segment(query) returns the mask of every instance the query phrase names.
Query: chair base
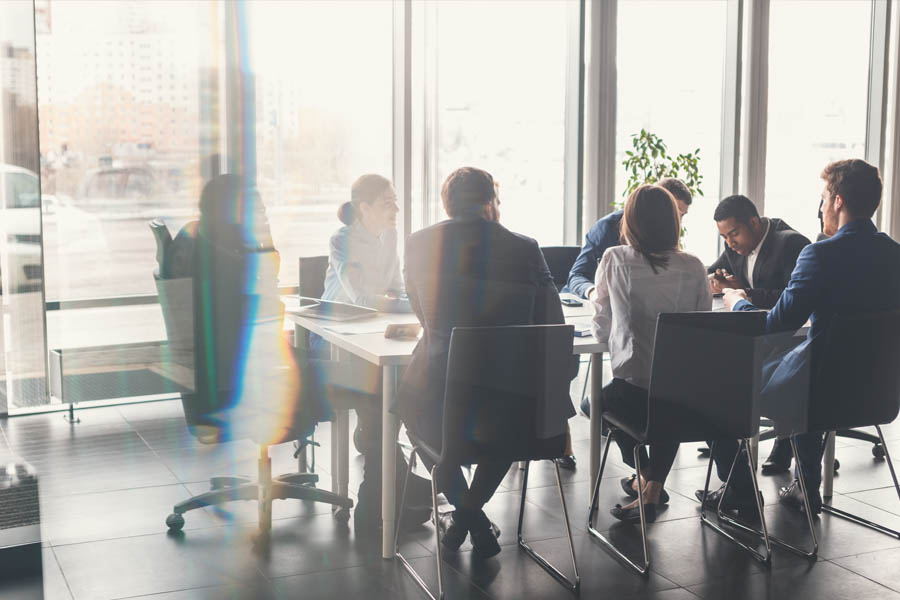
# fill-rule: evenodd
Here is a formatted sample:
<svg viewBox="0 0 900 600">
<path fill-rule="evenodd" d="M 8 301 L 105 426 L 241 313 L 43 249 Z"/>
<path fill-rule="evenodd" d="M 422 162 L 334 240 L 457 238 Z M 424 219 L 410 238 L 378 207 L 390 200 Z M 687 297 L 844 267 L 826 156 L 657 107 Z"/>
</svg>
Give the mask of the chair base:
<svg viewBox="0 0 900 600">
<path fill-rule="evenodd" d="M 210 481 L 211 490 L 192 497 L 175 505 L 172 513 L 166 519 L 167 528 L 174 531 L 181 530 L 185 524 L 184 513 L 208 506 L 216 506 L 238 500 L 254 500 L 259 502 L 259 530 L 264 534 L 271 530 L 271 506 L 273 500 L 294 499 L 326 503 L 338 507 L 333 516 L 339 521 L 345 523 L 349 521 L 353 500 L 312 486 L 318 481 L 318 475 L 313 473 L 292 473 L 271 477 L 271 461 L 268 456 L 268 446 L 262 446 L 259 463 L 259 482 L 253 482 L 247 477 L 213 477 Z"/>
<path fill-rule="evenodd" d="M 591 498 L 587 522 L 587 529 L 589 534 L 600 541 L 603 545 L 612 555 L 638 574 L 645 577 L 649 575 L 650 561 L 649 545 L 647 535 L 647 523 L 644 508 L 642 487 L 638 485 L 638 501 L 640 505 L 640 521 L 643 551 L 643 559 L 640 565 L 621 551 L 613 543 L 594 527 L 594 516 L 598 508 L 598 495 L 609 450 L 614 438 L 611 434 L 607 438 L 599 469 Z M 634 450 L 634 454 L 636 469 L 640 473 L 640 451 L 644 446 L 638 443 Z"/>
</svg>

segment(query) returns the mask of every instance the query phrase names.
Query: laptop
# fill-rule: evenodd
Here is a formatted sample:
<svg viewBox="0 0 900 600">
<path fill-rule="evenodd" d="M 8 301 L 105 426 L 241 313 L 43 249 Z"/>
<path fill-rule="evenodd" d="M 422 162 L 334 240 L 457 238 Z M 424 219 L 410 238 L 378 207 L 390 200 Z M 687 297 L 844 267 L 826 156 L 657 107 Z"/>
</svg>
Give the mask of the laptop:
<svg viewBox="0 0 900 600">
<path fill-rule="evenodd" d="M 336 321 L 347 321 L 366 317 L 379 313 L 374 309 L 352 304 L 300 296 L 300 307 L 286 309 L 290 313 L 307 317 Z"/>
</svg>

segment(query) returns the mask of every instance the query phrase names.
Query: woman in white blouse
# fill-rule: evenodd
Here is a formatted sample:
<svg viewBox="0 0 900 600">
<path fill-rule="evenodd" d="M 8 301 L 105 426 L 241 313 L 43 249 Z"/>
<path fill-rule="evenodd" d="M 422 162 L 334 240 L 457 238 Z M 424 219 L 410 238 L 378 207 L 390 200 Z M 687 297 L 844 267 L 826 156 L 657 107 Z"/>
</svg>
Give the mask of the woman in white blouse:
<svg viewBox="0 0 900 600">
<path fill-rule="evenodd" d="M 607 342 L 610 350 L 613 381 L 604 387 L 601 400 L 604 407 L 646 422 L 649 380 L 657 317 L 661 313 L 711 310 L 712 298 L 704 266 L 698 258 L 679 249 L 680 217 L 674 197 L 664 188 L 654 185 L 642 185 L 631 194 L 625 204 L 620 236 L 625 245 L 607 248 L 598 266 L 595 279 L 593 334 L 598 341 Z M 664 483 L 676 456 L 678 444 L 666 445 L 651 445 L 641 458 L 641 473 L 622 480 L 623 491 L 634 499 L 638 497 L 638 485 L 642 485 L 647 519 L 654 522 L 658 505 L 668 501 Z M 615 431 L 614 435 L 626 463 L 634 467 L 633 453 L 636 441 L 622 431 Z M 639 518 L 638 499 L 624 506 L 618 505 L 610 511 L 613 516 L 626 522 L 637 522 Z"/>
</svg>

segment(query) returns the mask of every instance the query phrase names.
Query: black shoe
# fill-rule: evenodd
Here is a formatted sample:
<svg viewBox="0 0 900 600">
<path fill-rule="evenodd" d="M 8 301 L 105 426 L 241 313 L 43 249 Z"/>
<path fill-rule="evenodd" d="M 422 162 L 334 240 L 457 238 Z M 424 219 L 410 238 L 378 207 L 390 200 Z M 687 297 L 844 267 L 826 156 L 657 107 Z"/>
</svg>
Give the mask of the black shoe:
<svg viewBox="0 0 900 600">
<path fill-rule="evenodd" d="M 739 494 L 732 488 L 725 488 L 724 484 L 717 490 L 708 492 L 706 496 L 705 507 L 716 511 L 723 493 L 725 494 L 725 498 L 722 504 L 722 510 L 731 511 L 736 511 L 740 513 L 758 514 L 758 510 L 756 504 L 752 498 L 752 493 Z M 696 490 L 695 495 L 700 502 L 703 503 L 703 490 Z M 759 497 L 760 505 L 764 506 L 763 494 L 759 491 Z"/>
<path fill-rule="evenodd" d="M 573 471 L 576 470 L 576 460 L 575 456 L 568 456 L 564 455 L 553 460 L 560 467 L 564 469 Z"/>
<path fill-rule="evenodd" d="M 581 411 L 586 417 L 590 418 L 590 413 L 591 405 L 589 396 L 584 396 L 581 401 L 580 406 Z"/>
<path fill-rule="evenodd" d="M 458 511 L 443 513 L 439 518 L 439 527 L 441 534 L 441 542 L 445 548 L 452 551 L 456 551 L 464 542 L 468 534 L 468 526 L 457 521 L 466 521 Z"/>
<path fill-rule="evenodd" d="M 469 532 L 473 547 L 473 557 L 477 559 L 484 559 L 492 557 L 502 551 L 498 541 L 501 532 L 498 526 L 489 519 L 483 511 L 479 511 L 469 528 Z"/>
<path fill-rule="evenodd" d="M 619 503 L 614 508 L 610 509 L 610 514 L 619 520 L 628 523 L 640 523 L 640 507 L 636 506 L 628 508 L 624 508 Z M 645 519 L 649 523 L 655 522 L 657 514 L 657 504 L 649 503 L 644 504 Z"/>
<path fill-rule="evenodd" d="M 638 498 L 638 492 L 632 487 L 637 474 L 633 474 L 632 476 L 620 479 L 620 483 L 624 492 L 630 497 L 634 498 Z M 663 489 L 660 495 L 660 504 L 667 504 L 670 498 L 667 492 Z"/>
<path fill-rule="evenodd" d="M 792 448 L 789 440 L 776 438 L 773 448 L 765 462 L 762 463 L 761 469 L 762 473 L 767 475 L 785 472 L 789 471 L 792 459 Z"/>
<path fill-rule="evenodd" d="M 780 502 L 790 507 L 803 512 L 805 509 L 801 487 L 796 477 L 789 486 L 783 487 L 779 490 Z M 807 488 L 809 495 L 808 499 L 811 512 L 814 516 L 822 513 L 822 500 L 818 488 L 812 489 L 807 483 Z"/>
</svg>

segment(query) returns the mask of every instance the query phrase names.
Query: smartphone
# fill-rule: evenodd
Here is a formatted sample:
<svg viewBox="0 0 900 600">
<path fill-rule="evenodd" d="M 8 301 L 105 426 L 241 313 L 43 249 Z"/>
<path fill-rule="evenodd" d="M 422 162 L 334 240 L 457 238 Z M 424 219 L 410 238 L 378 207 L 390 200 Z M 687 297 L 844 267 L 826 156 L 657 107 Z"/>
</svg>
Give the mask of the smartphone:
<svg viewBox="0 0 900 600">
<path fill-rule="evenodd" d="M 562 305 L 572 307 L 577 307 L 584 306 L 582 302 L 575 299 L 567 298 L 561 298 L 560 300 Z"/>
</svg>

